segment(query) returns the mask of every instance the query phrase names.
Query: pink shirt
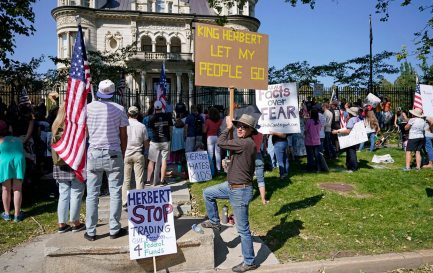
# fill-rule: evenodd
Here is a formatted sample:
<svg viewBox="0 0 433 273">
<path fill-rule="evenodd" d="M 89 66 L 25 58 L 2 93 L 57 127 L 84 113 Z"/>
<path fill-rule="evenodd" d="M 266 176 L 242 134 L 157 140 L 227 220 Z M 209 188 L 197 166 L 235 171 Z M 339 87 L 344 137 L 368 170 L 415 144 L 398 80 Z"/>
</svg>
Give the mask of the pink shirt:
<svg viewBox="0 0 433 273">
<path fill-rule="evenodd" d="M 320 120 L 316 125 L 315 122 L 313 119 L 309 119 L 306 121 L 305 130 L 305 145 L 312 146 L 320 145 L 320 131 L 321 127 Z"/>
</svg>

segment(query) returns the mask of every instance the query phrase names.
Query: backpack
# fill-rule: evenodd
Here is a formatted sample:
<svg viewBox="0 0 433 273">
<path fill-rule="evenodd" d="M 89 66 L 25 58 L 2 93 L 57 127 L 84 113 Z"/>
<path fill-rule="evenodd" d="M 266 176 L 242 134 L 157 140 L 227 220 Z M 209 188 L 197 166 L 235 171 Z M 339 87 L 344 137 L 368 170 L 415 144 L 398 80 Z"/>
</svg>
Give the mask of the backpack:
<svg viewBox="0 0 433 273">
<path fill-rule="evenodd" d="M 51 149 L 51 154 L 53 162 L 53 164 L 57 166 L 61 166 L 66 165 L 66 164 L 63 159 L 60 158 L 56 151 L 52 148 Z M 63 133 L 63 128 L 61 127 L 59 127 L 55 136 L 52 136 L 51 143 L 53 144 L 60 140 L 61 137 Z"/>
<path fill-rule="evenodd" d="M 341 129 L 340 118 L 340 111 L 337 109 L 336 109 L 332 111 L 332 119 L 331 128 L 335 130 Z"/>
<path fill-rule="evenodd" d="M 202 135 L 203 122 L 202 121 L 200 114 L 196 115 L 198 116 L 195 116 L 194 126 L 195 130 L 195 136 L 199 136 Z"/>
</svg>

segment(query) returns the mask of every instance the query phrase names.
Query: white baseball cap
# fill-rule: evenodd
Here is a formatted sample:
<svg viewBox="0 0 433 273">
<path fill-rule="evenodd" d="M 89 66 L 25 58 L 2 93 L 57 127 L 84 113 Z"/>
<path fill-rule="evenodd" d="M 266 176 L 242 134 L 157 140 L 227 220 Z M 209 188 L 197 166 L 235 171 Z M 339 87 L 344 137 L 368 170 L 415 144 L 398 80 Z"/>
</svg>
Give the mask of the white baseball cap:
<svg viewBox="0 0 433 273">
<path fill-rule="evenodd" d="M 115 91 L 115 87 L 114 83 L 110 80 L 106 79 L 108 80 L 104 80 L 99 83 L 98 90 L 96 94 L 99 98 L 110 98 L 114 95 Z"/>
<path fill-rule="evenodd" d="M 161 101 L 157 100 L 156 102 L 155 100 L 154 106 L 155 110 L 161 110 L 162 109 L 162 105 Z"/>
</svg>

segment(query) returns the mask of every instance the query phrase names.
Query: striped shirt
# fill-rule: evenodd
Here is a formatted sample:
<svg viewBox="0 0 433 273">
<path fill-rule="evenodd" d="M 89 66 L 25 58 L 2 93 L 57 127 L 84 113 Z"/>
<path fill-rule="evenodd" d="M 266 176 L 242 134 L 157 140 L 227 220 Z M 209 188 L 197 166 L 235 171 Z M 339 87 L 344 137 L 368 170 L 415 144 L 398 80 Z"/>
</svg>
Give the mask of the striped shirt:
<svg viewBox="0 0 433 273">
<path fill-rule="evenodd" d="M 87 123 L 89 138 L 89 149 L 107 149 L 117 151 L 121 151 L 120 142 L 120 127 L 125 127 L 129 125 L 128 118 L 123 106 L 113 102 L 105 100 L 101 100 L 99 101 L 94 101 L 87 105 Z"/>
</svg>

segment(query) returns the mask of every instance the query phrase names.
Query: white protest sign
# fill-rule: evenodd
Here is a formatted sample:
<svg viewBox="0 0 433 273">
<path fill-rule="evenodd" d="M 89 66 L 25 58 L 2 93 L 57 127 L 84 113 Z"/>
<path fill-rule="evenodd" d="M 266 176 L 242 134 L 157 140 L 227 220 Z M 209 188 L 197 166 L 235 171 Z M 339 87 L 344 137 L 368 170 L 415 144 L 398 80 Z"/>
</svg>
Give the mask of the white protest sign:
<svg viewBox="0 0 433 273">
<path fill-rule="evenodd" d="M 315 83 L 313 89 L 313 96 L 315 97 L 319 96 L 323 96 L 324 89 L 324 85 L 322 84 Z"/>
<path fill-rule="evenodd" d="M 132 190 L 128 191 L 128 198 L 127 202 L 128 212 L 129 241 L 130 257 L 131 260 L 177 253 L 176 237 L 175 233 L 172 202 L 171 187 L 161 187 L 159 188 Z"/>
<path fill-rule="evenodd" d="M 190 152 L 186 153 L 187 164 L 188 168 L 189 180 L 191 182 L 195 182 L 208 181 L 212 179 L 211 169 L 209 160 L 208 155 L 206 151 L 199 151 L 195 152 Z"/>
<path fill-rule="evenodd" d="M 350 133 L 346 135 L 340 134 L 338 136 L 339 145 L 340 149 L 344 149 L 344 148 L 352 146 L 368 141 L 368 139 L 365 126 L 364 121 L 360 121 L 356 123 L 355 124 Z"/>
<path fill-rule="evenodd" d="M 433 85 L 426 85 L 420 84 L 420 90 L 422 101 L 423 112 L 425 116 L 429 117 L 433 117 Z"/>
<path fill-rule="evenodd" d="M 370 105 L 373 107 L 375 107 L 381 102 L 380 98 L 379 98 L 371 93 L 369 93 L 365 99 L 364 102 L 365 104 Z"/>
<path fill-rule="evenodd" d="M 263 134 L 269 134 L 270 132 L 289 133 L 300 133 L 299 109 L 298 104 L 297 88 L 296 83 L 285 83 L 281 84 L 268 85 L 268 90 L 256 90 L 256 105 L 261 113 L 258 123 L 260 127 L 258 131 Z"/>
</svg>

